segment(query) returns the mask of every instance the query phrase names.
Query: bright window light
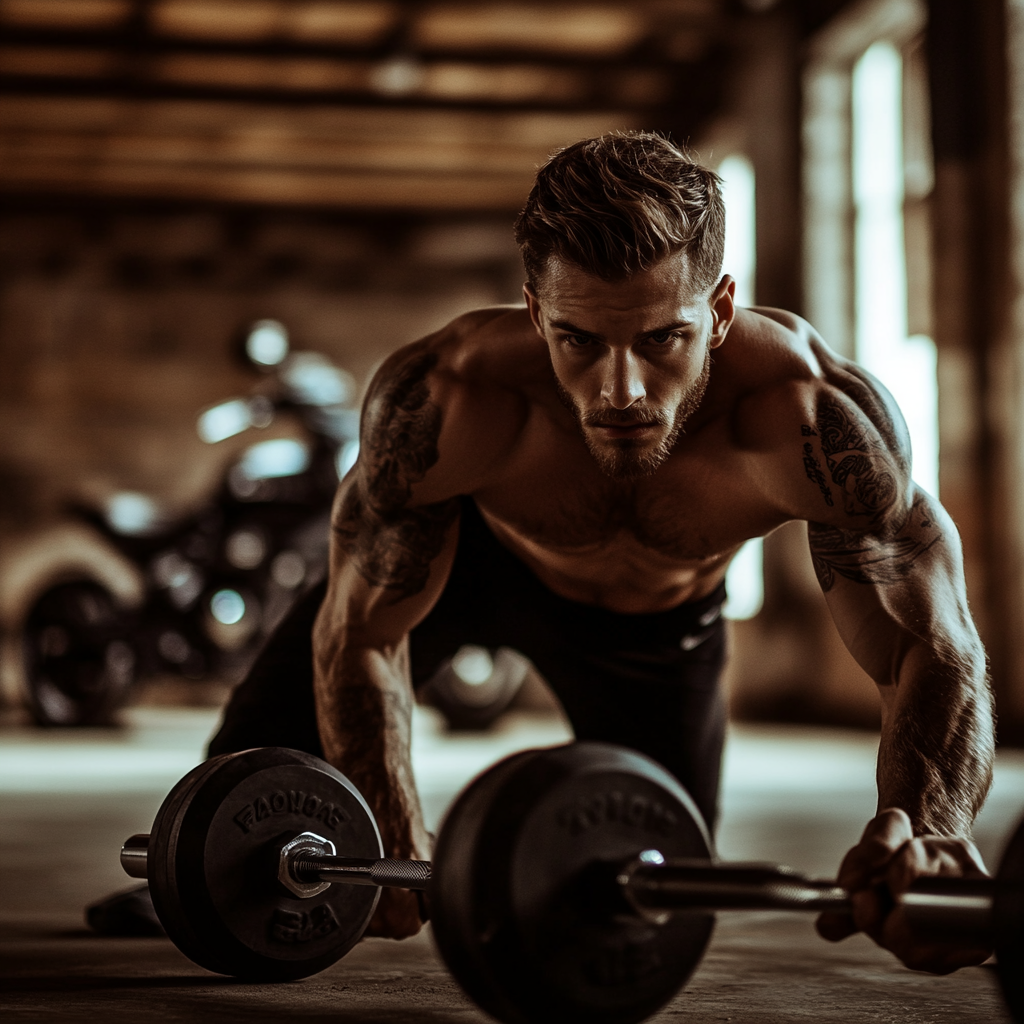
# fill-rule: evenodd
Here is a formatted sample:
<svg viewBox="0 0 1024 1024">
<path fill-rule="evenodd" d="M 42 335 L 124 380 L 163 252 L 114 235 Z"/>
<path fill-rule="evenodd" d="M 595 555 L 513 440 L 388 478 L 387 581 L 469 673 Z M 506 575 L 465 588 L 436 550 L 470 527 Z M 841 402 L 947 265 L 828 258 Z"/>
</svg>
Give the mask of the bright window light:
<svg viewBox="0 0 1024 1024">
<path fill-rule="evenodd" d="M 728 598 L 722 613 L 730 619 L 739 620 L 753 618 L 762 609 L 764 593 L 763 572 L 763 540 L 759 537 L 746 542 L 739 550 L 727 570 L 726 583 Z"/>
<path fill-rule="evenodd" d="M 853 125 L 853 180 L 855 207 L 856 349 L 858 361 L 884 384 L 902 409 L 913 442 L 913 477 L 928 493 L 938 495 L 938 439 L 936 353 L 934 342 L 925 336 L 907 337 L 907 281 L 903 226 L 902 57 L 894 45 L 881 41 L 868 48 L 854 68 L 852 103 Z"/>
<path fill-rule="evenodd" d="M 717 171 L 722 179 L 722 188 L 726 211 L 726 232 L 723 272 L 732 276 L 736 282 L 735 300 L 739 306 L 752 306 L 755 301 L 754 292 L 756 261 L 755 207 L 755 178 L 752 163 L 743 155 L 729 155 L 719 164 Z M 757 537 L 743 545 L 729 567 L 726 580 L 728 599 L 723 613 L 731 619 L 750 619 L 759 612 L 763 603 L 763 541 Z"/>
<path fill-rule="evenodd" d="M 726 233 L 723 272 L 732 276 L 736 282 L 736 301 L 739 306 L 751 306 L 754 302 L 754 279 L 756 260 L 755 210 L 755 183 L 753 166 L 745 156 L 732 155 L 725 158 L 716 169 L 722 180 L 722 190 L 726 208 Z"/>
</svg>

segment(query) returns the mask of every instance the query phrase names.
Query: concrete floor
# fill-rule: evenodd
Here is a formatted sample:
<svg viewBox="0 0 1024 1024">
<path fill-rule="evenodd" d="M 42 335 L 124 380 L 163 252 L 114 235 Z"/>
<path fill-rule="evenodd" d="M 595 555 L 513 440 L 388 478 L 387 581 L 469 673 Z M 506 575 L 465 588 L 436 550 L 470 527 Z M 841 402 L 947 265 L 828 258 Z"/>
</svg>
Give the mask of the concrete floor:
<svg viewBox="0 0 1024 1024">
<path fill-rule="evenodd" d="M 5 1021 L 138 1021 L 221 1020 L 331 1022 L 476 1022 L 488 1019 L 461 994 L 432 949 L 428 933 L 402 943 L 368 939 L 334 967 L 303 982 L 273 986 L 241 984 L 195 968 L 164 939 L 99 939 L 83 929 L 83 905 L 129 884 L 117 865 L 117 849 L 127 834 L 148 830 L 164 792 L 197 761 L 215 720 L 215 712 L 140 708 L 122 733 L 40 733 L 18 728 L 0 729 L 0 1010 Z M 835 947 L 816 938 L 808 914 L 721 915 L 711 947 L 687 989 L 653 1020 L 769 1024 L 800 1021 L 989 1024 L 1006 1020 L 993 971 L 969 968 L 944 979 L 915 974 L 859 936 Z M 739 727 L 732 731 L 727 751 L 719 851 L 725 858 L 773 860 L 822 876 L 832 875 L 873 810 L 874 741 L 866 734 L 819 730 Z M 476 772 L 511 749 L 560 742 L 567 734 L 558 719 L 519 716 L 488 736 L 444 738 L 427 711 L 416 720 L 415 765 L 429 822 L 435 825 L 454 792 Z M 977 837 L 991 865 L 1024 807 L 1024 754 L 1002 753 L 994 792 L 978 823 Z"/>
</svg>

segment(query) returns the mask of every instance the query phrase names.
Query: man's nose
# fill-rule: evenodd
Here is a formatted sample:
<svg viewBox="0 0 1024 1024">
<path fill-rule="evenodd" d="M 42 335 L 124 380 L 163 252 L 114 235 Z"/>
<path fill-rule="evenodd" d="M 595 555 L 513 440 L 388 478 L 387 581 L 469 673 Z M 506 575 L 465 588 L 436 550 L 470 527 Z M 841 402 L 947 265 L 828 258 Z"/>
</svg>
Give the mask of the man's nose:
<svg viewBox="0 0 1024 1024">
<path fill-rule="evenodd" d="M 646 391 L 642 378 L 638 361 L 631 352 L 611 349 L 601 393 L 602 399 L 614 408 L 624 410 L 646 397 Z"/>
</svg>

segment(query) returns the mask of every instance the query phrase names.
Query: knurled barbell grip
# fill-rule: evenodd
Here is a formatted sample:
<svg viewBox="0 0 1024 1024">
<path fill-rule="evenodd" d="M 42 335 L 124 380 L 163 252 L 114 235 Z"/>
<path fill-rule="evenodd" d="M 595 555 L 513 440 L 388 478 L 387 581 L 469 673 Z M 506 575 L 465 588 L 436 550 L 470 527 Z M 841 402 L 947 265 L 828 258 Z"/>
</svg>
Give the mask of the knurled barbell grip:
<svg viewBox="0 0 1024 1024">
<path fill-rule="evenodd" d="M 387 858 L 366 860 L 340 857 L 299 855 L 292 861 L 291 869 L 295 877 L 301 882 L 316 881 L 420 890 L 427 890 L 431 879 L 431 861 L 392 859 Z"/>
</svg>

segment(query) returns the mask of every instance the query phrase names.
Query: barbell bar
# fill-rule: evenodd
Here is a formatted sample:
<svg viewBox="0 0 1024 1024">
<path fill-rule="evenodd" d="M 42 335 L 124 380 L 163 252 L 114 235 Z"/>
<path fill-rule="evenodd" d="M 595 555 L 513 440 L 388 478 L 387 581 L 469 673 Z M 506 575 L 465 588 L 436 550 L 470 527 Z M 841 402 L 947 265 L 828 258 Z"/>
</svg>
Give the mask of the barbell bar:
<svg viewBox="0 0 1024 1024">
<path fill-rule="evenodd" d="M 672 913 L 773 910 L 847 913 L 851 911 L 849 892 L 833 881 L 814 879 L 784 867 L 755 863 L 727 863 L 676 859 L 668 862 L 657 849 L 648 849 L 615 870 L 604 872 L 607 884 L 614 885 L 633 910 L 659 925 Z M 299 898 L 308 898 L 322 891 L 317 883 L 359 885 L 429 892 L 433 866 L 429 861 L 386 858 L 347 858 L 333 853 L 333 844 L 315 833 L 305 832 L 281 846 L 278 879 Z M 962 937 L 991 938 L 995 881 L 990 878 L 937 878 L 919 879 L 895 901 L 904 907 L 912 928 L 923 933 Z M 125 842 L 119 858 L 123 869 L 130 877 L 147 878 L 148 834 L 135 834 Z M 590 894 L 597 901 L 609 905 L 609 892 L 599 893 L 592 886 Z"/>
<path fill-rule="evenodd" d="M 704 954 L 718 910 L 849 911 L 849 894 L 837 885 L 773 865 L 716 862 L 704 822 L 691 799 L 668 772 L 643 755 L 607 744 L 577 743 L 513 755 L 484 772 L 459 795 L 444 820 L 432 862 L 385 858 L 374 818 L 359 792 L 340 772 L 309 754 L 270 747 L 214 758 L 195 769 L 172 790 L 157 815 L 151 836 L 135 835 L 124 844 L 120 860 L 127 874 L 149 880 L 155 908 L 170 937 L 189 957 L 212 971 L 265 981 L 306 977 L 339 960 L 362 936 L 383 886 L 426 892 L 437 947 L 454 976 L 478 1004 L 505 1024 L 632 1024 L 657 1011 L 684 985 Z M 898 898 L 915 931 L 942 940 L 996 944 L 1003 990 L 1018 1021 L 1024 1016 L 1024 825 L 1012 839 L 996 879 L 922 878 Z"/>
</svg>

